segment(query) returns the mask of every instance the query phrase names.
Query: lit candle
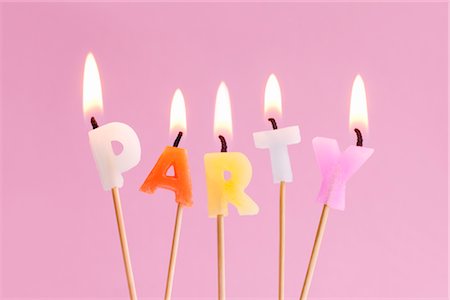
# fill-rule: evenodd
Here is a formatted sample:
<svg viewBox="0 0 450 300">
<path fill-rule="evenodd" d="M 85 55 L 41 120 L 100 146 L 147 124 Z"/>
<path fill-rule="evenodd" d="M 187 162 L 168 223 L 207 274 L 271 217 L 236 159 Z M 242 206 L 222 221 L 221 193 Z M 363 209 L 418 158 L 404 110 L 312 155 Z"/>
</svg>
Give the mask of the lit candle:
<svg viewBox="0 0 450 300">
<path fill-rule="evenodd" d="M 274 74 L 270 74 L 265 87 L 264 110 L 266 116 L 271 123 L 273 130 L 257 132 L 253 134 L 255 146 L 262 149 L 269 149 L 272 168 L 273 179 L 274 183 L 280 183 L 280 189 L 279 246 L 279 266 L 278 289 L 278 300 L 284 299 L 284 283 L 285 247 L 285 182 L 291 182 L 293 178 L 288 149 L 288 145 L 296 144 L 300 143 L 300 131 L 298 126 L 293 126 L 282 128 L 278 128 L 275 117 L 282 115 L 282 103 L 281 90 L 277 79 Z"/>
<path fill-rule="evenodd" d="M 250 182 L 252 175 L 252 167 L 250 162 L 244 154 L 239 152 L 227 152 L 227 147 L 226 136 L 231 139 L 232 133 L 232 121 L 229 94 L 226 84 L 222 82 L 217 92 L 214 119 L 214 131 L 221 141 L 221 153 L 209 153 L 205 154 L 204 158 L 208 196 L 208 216 L 217 218 L 218 244 L 218 295 L 219 300 L 225 299 L 225 273 L 224 250 L 224 223 L 223 217 L 228 215 L 228 202 L 236 207 L 239 215 L 254 215 L 258 213 L 259 208 L 255 202 L 245 193 L 245 189 Z"/>
<path fill-rule="evenodd" d="M 350 110 L 350 128 L 356 132 L 357 138 L 356 146 L 350 146 L 343 152 L 340 151 L 337 141 L 333 139 L 319 137 L 313 138 L 313 146 L 322 177 L 322 181 L 321 186 L 317 200 L 324 205 L 317 232 L 315 241 L 303 287 L 300 299 L 305 300 L 307 299 L 318 254 L 329 212 L 329 207 L 340 210 L 345 210 L 345 195 L 346 183 L 350 178 L 367 160 L 373 154 L 374 149 L 363 147 L 363 140 L 361 130 L 368 131 L 368 119 L 365 88 L 364 83 L 360 75 L 357 75 L 353 83 Z"/>
<path fill-rule="evenodd" d="M 175 201 L 179 204 L 185 206 L 192 206 L 192 189 L 188 161 L 188 157 L 186 149 L 178 147 L 182 136 L 186 133 L 186 112 L 184 98 L 181 90 L 177 89 L 174 94 L 171 107 L 170 124 L 170 131 L 179 132 L 174 142 L 173 146 L 167 146 L 159 158 L 156 164 L 140 188 L 141 191 L 151 194 L 155 192 L 158 188 L 168 189 L 175 193 Z M 168 170 L 173 166 L 174 175 L 167 175 Z"/>
<path fill-rule="evenodd" d="M 264 108 L 265 114 L 269 121 L 271 122 L 273 130 L 257 132 L 253 134 L 255 146 L 262 149 L 269 149 L 270 154 L 273 178 L 274 183 L 287 182 L 291 182 L 293 178 L 288 149 L 288 145 L 296 144 L 300 143 L 300 131 L 298 126 L 291 126 L 283 128 L 278 128 L 275 118 L 282 114 L 282 100 L 280 87 L 277 79 L 274 74 L 271 74 L 268 79 L 265 90 Z"/>
<path fill-rule="evenodd" d="M 122 173 L 132 168 L 138 164 L 141 152 L 139 140 L 134 130 L 129 126 L 123 123 L 113 122 L 99 127 L 94 117 L 94 113 L 101 113 L 103 109 L 101 83 L 98 68 L 94 56 L 90 53 L 86 56 L 83 84 L 83 109 L 85 116 L 90 118 L 93 129 L 89 131 L 89 140 L 93 156 L 99 173 L 103 188 L 112 192 L 119 232 L 129 291 L 130 299 L 137 299 L 134 280 L 129 253 L 118 187 L 119 188 L 123 186 L 123 180 Z M 112 142 L 119 142 L 122 146 L 122 150 L 119 154 L 115 154 L 112 146 Z"/>
<path fill-rule="evenodd" d="M 179 132 L 174 142 L 173 147 L 167 146 L 159 158 L 156 164 L 140 188 L 141 191 L 151 194 L 155 192 L 158 188 L 168 189 L 175 193 L 175 200 L 178 204 L 170 257 L 169 268 L 166 283 L 165 300 L 171 299 L 173 281 L 181 227 L 183 206 L 192 206 L 192 192 L 191 179 L 189 169 L 187 151 L 178 147 L 182 136 L 186 131 L 186 112 L 184 98 L 181 90 L 177 89 L 174 94 L 171 106 L 170 121 L 170 131 Z M 168 171 L 172 167 L 175 175 L 167 175 Z"/>
</svg>

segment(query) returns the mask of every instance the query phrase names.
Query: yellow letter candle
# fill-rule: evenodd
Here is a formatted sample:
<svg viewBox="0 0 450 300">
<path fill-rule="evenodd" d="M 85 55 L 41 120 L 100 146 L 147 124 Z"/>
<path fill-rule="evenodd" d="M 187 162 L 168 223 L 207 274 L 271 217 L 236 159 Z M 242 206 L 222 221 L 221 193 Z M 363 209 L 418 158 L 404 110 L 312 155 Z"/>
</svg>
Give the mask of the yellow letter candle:
<svg viewBox="0 0 450 300">
<path fill-rule="evenodd" d="M 222 81 L 217 92 L 214 120 L 214 132 L 219 138 L 222 144 L 221 153 L 207 153 L 204 158 L 206 178 L 206 182 L 208 194 L 208 215 L 217 219 L 218 279 L 218 300 L 225 300 L 225 285 L 224 218 L 228 213 L 228 202 L 236 207 L 240 215 L 254 215 L 258 213 L 259 209 L 256 203 L 244 192 L 251 179 L 252 175 L 252 169 L 251 164 L 248 159 L 244 154 L 237 152 L 228 153 L 225 136 L 232 137 L 232 123 L 230 102 L 228 90 L 225 84 Z"/>
<path fill-rule="evenodd" d="M 93 54 L 89 53 L 86 58 L 85 65 L 83 83 L 83 109 L 85 116 L 91 116 L 91 122 L 93 130 L 89 131 L 89 140 L 93 156 L 101 179 L 102 185 L 105 190 L 111 190 L 113 199 L 120 240 L 125 268 L 130 299 L 136 300 L 137 297 L 128 246 L 119 192 L 119 188 L 123 186 L 123 180 L 122 173 L 132 168 L 137 165 L 140 159 L 141 152 L 140 143 L 136 133 L 131 127 L 125 124 L 117 122 L 113 122 L 99 127 L 93 115 L 103 111 L 102 93 L 100 77 L 97 65 Z M 122 150 L 118 155 L 114 152 L 112 142 L 119 142 L 122 146 Z"/>
<path fill-rule="evenodd" d="M 228 203 L 234 205 L 240 215 L 254 215 L 258 213 L 259 209 L 256 203 L 245 193 L 245 189 L 250 182 L 252 175 L 252 167 L 250 162 L 244 154 L 237 152 L 232 152 L 228 153 L 209 153 L 204 156 L 206 175 L 206 182 L 208 190 L 208 213 L 210 217 L 215 217 L 218 215 L 228 216 Z M 231 176 L 227 179 L 224 178 L 227 172 Z"/>
<path fill-rule="evenodd" d="M 204 158 L 208 196 L 208 216 L 213 217 L 220 215 L 224 216 L 228 215 L 228 202 L 236 207 L 240 215 L 256 215 L 259 210 L 258 205 L 244 192 L 251 179 L 252 175 L 252 167 L 250 162 L 246 156 L 239 152 L 227 152 L 226 145 L 225 136 L 232 136 L 232 131 L 231 110 L 228 89 L 223 81 L 219 87 L 217 94 L 216 101 L 214 123 L 214 127 L 216 135 L 220 136 L 222 143 L 222 153 L 209 153 L 205 154 Z M 226 174 L 229 174 L 229 178 L 226 178 Z"/>
</svg>

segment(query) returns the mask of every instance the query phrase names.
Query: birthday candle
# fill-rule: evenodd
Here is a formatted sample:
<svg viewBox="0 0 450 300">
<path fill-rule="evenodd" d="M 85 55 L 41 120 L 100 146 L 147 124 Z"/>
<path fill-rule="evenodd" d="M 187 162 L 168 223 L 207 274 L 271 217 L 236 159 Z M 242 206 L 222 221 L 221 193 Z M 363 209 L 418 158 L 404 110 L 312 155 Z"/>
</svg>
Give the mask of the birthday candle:
<svg viewBox="0 0 450 300">
<path fill-rule="evenodd" d="M 214 132 L 219 138 L 222 144 L 221 153 L 209 153 L 205 154 L 204 159 L 208 197 L 208 215 L 211 217 L 216 217 L 217 223 L 218 273 L 218 300 L 225 300 L 225 261 L 224 216 L 228 215 L 228 202 L 236 207 L 240 215 L 254 215 L 258 213 L 259 209 L 258 205 L 245 193 L 245 189 L 250 182 L 252 175 L 252 169 L 251 164 L 248 159 L 244 154 L 237 152 L 227 152 L 227 146 L 226 137 L 230 138 L 232 134 L 232 123 L 230 102 L 228 90 L 224 82 L 222 82 L 219 87 L 216 98 L 216 102 L 214 120 Z M 229 178 L 225 177 L 228 171 Z"/>
<path fill-rule="evenodd" d="M 244 154 L 239 152 L 227 152 L 226 136 L 231 137 L 232 131 L 231 110 L 228 90 L 225 84 L 221 82 L 217 93 L 214 122 L 215 134 L 221 139 L 222 145 L 222 152 L 205 154 L 204 158 L 208 196 L 208 213 L 211 218 L 220 215 L 224 216 L 228 215 L 228 202 L 236 207 L 240 215 L 254 215 L 258 213 L 259 209 L 257 204 L 245 193 L 245 189 L 250 182 L 252 175 L 252 167 L 250 162 Z M 230 175 L 226 179 L 226 173 Z"/>
<path fill-rule="evenodd" d="M 175 193 L 175 200 L 178 204 L 176 215 L 172 244 L 164 300 L 171 300 L 172 291 L 178 247 L 181 228 L 183 206 L 192 206 L 192 192 L 191 181 L 186 150 L 178 147 L 181 139 L 187 129 L 186 122 L 186 109 L 183 95 L 180 89 L 177 89 L 174 94 L 171 107 L 170 118 L 170 131 L 178 131 L 178 134 L 174 142 L 173 146 L 167 146 L 159 158 L 156 164 L 142 185 L 140 190 L 150 194 L 154 193 L 156 189 L 161 188 L 170 190 Z M 168 171 L 172 166 L 174 175 L 167 175 Z"/>
<path fill-rule="evenodd" d="M 285 182 L 292 182 L 293 178 L 288 149 L 288 145 L 297 144 L 300 142 L 300 131 L 298 126 L 291 126 L 279 129 L 275 117 L 281 116 L 282 110 L 282 103 L 281 90 L 277 79 L 274 74 L 271 74 L 266 82 L 264 101 L 264 111 L 266 116 L 272 125 L 272 130 L 257 132 L 253 133 L 254 143 L 257 148 L 265 149 L 269 149 L 272 169 L 273 183 L 280 183 L 279 236 L 279 267 L 278 290 L 278 300 L 284 300 L 284 281 L 285 249 Z"/>
<path fill-rule="evenodd" d="M 349 179 L 366 161 L 373 154 L 374 150 L 370 148 L 363 147 L 363 140 L 361 130 L 368 130 L 368 118 L 366 98 L 364 83 L 360 75 L 357 75 L 353 83 L 350 110 L 350 128 L 356 132 L 357 138 L 356 146 L 351 146 L 341 153 L 337 141 L 333 139 L 319 137 L 313 138 L 313 147 L 322 177 L 322 181 L 317 201 L 323 205 L 322 211 L 311 256 L 300 297 L 300 300 L 307 300 L 321 243 L 324 233 L 330 207 L 339 210 L 345 210 L 345 194 L 346 184 Z"/>
<path fill-rule="evenodd" d="M 186 131 L 186 112 L 184 98 L 181 90 L 177 89 L 173 97 L 171 109 L 170 122 L 170 131 L 178 131 L 178 135 L 173 146 L 167 146 L 159 158 L 156 164 L 140 188 L 141 191 L 151 194 L 155 192 L 158 188 L 168 189 L 175 193 L 175 201 L 180 204 L 186 206 L 192 206 L 192 187 L 188 161 L 188 157 L 186 149 L 180 148 L 178 146 L 181 138 Z M 174 175 L 167 175 L 168 170 L 173 166 Z"/>
<path fill-rule="evenodd" d="M 93 54 L 89 53 L 86 58 L 85 65 L 83 83 L 83 110 L 86 117 L 90 116 L 93 129 L 88 132 L 89 140 L 92 152 L 100 177 L 104 190 L 111 190 L 112 194 L 118 227 L 130 298 L 133 300 L 137 299 L 135 286 L 128 246 L 119 193 L 119 188 L 123 186 L 123 180 L 122 173 L 132 168 L 137 165 L 140 159 L 141 152 L 140 143 L 136 133 L 131 127 L 123 123 L 115 122 L 109 123 L 99 127 L 93 114 L 103 113 L 102 91 L 99 71 Z M 115 154 L 112 145 L 113 142 L 119 142 L 122 146 L 122 150 L 119 154 Z"/>
<path fill-rule="evenodd" d="M 337 141 L 333 139 L 319 137 L 313 138 L 313 147 L 322 177 L 322 181 L 319 193 L 317 199 L 318 203 L 327 204 L 329 207 L 340 210 L 345 210 L 345 194 L 346 184 L 350 178 L 367 160 L 373 154 L 374 149 L 363 147 L 361 130 L 367 131 L 368 127 L 368 123 L 366 97 L 364 82 L 359 74 L 355 79 L 353 84 L 350 111 L 350 128 L 354 130 L 357 134 L 357 146 L 351 145 L 343 152 L 340 151 Z"/>
<path fill-rule="evenodd" d="M 300 143 L 300 131 L 298 126 L 291 126 L 283 128 L 278 128 L 275 117 L 281 115 L 282 110 L 281 93 L 279 84 L 274 74 L 271 74 L 267 82 L 265 90 L 265 95 L 264 108 L 266 116 L 272 124 L 272 130 L 257 132 L 253 133 L 254 143 L 257 148 L 265 149 L 269 149 L 271 162 L 273 179 L 274 183 L 287 182 L 291 182 L 293 178 L 288 150 L 288 145 L 296 144 Z"/>
</svg>

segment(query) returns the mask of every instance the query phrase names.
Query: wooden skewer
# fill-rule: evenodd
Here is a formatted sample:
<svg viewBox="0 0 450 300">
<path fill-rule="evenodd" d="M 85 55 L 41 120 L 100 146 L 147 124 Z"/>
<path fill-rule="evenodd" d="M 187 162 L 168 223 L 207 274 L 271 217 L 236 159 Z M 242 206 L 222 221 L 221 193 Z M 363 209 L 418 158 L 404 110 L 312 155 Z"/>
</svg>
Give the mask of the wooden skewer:
<svg viewBox="0 0 450 300">
<path fill-rule="evenodd" d="M 325 204 L 323 208 L 318 228 L 317 230 L 314 244 L 309 263 L 302 290 L 300 300 L 307 300 L 308 295 L 310 288 L 314 271 L 317 261 L 319 251 L 324 233 L 327 220 L 329 211 L 329 207 Z"/>
<path fill-rule="evenodd" d="M 280 192 L 279 215 L 280 213 L 279 220 L 279 275 L 279 279 L 278 300 L 284 300 L 284 286 L 285 270 L 284 272 L 285 266 L 285 182 L 281 180 L 280 185 Z"/>
<path fill-rule="evenodd" d="M 174 274 L 178 249 L 179 240 L 181 228 L 183 208 L 181 204 L 178 204 L 175 224 L 173 236 L 170 260 L 167 278 L 166 285 L 165 296 L 164 300 L 169 300 L 171 299 L 173 283 Z"/>
<path fill-rule="evenodd" d="M 126 234 L 121 204 L 119 192 L 118 188 L 114 187 L 112 190 L 112 195 L 114 203 L 115 212 L 117 221 L 123 258 L 124 261 L 130 298 L 132 300 L 137 300 L 137 296 L 136 292 L 134 279 L 128 247 Z"/>
<path fill-rule="evenodd" d="M 224 246 L 224 219 L 223 215 L 218 215 L 217 218 L 217 231 L 218 241 L 217 239 L 218 245 L 218 300 L 225 300 L 225 256 L 224 251 L 225 253 Z"/>
</svg>

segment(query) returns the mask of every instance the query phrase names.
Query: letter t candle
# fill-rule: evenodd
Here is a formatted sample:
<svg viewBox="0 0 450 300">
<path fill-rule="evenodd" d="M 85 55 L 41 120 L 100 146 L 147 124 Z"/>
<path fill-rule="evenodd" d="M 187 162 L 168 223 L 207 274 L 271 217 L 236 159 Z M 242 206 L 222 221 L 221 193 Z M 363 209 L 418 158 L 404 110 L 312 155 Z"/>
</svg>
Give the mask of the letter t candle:
<svg viewBox="0 0 450 300">
<path fill-rule="evenodd" d="M 225 271 L 224 236 L 224 216 L 228 215 L 228 203 L 232 204 L 237 208 L 239 215 L 256 215 L 259 210 L 257 205 L 244 191 L 251 179 L 252 175 L 252 167 L 250 162 L 244 154 L 239 152 L 227 152 L 227 144 L 225 136 L 231 137 L 232 133 L 232 126 L 231 111 L 229 95 L 226 85 L 222 81 L 217 92 L 214 120 L 214 132 L 219 137 L 222 146 L 220 153 L 209 153 L 205 154 L 204 159 L 208 197 L 208 213 L 209 217 L 216 217 L 217 221 L 218 265 L 218 300 L 225 300 Z M 225 176 L 228 171 L 229 179 Z"/>
<path fill-rule="evenodd" d="M 322 181 L 317 201 L 323 205 L 323 208 L 312 252 L 302 290 L 300 300 L 307 300 L 313 274 L 315 267 L 329 212 L 329 207 L 339 210 L 345 210 L 345 192 L 346 184 L 349 179 L 366 161 L 373 154 L 374 150 L 370 148 L 363 147 L 363 139 L 360 129 L 368 129 L 368 123 L 366 97 L 364 83 L 360 75 L 357 75 L 353 84 L 350 108 L 350 128 L 356 132 L 357 138 L 356 146 L 351 146 L 341 153 L 336 140 L 327 138 L 317 137 L 313 139 L 313 146 L 322 177 Z"/>
<path fill-rule="evenodd" d="M 288 150 L 288 145 L 300 143 L 300 131 L 298 126 L 292 126 L 278 129 L 274 115 L 281 115 L 282 110 L 281 97 L 281 90 L 277 79 L 274 74 L 270 74 L 265 89 L 264 108 L 266 116 L 272 125 L 273 130 L 256 132 L 253 135 L 256 148 L 269 149 L 272 166 L 273 179 L 274 183 L 280 183 L 279 234 L 279 269 L 278 292 L 278 300 L 284 300 L 284 275 L 285 253 L 285 182 L 291 182 L 293 178 Z"/>
<path fill-rule="evenodd" d="M 103 108 L 101 84 L 97 65 L 93 56 L 91 52 L 86 57 L 83 84 L 83 108 L 85 116 L 91 116 L 91 123 L 93 128 L 89 133 L 89 140 L 93 156 L 101 179 L 102 185 L 105 191 L 111 190 L 114 204 L 119 233 L 120 240 L 127 279 L 130 299 L 135 300 L 137 299 L 133 273 L 129 253 L 127 240 L 119 192 L 119 188 L 123 186 L 123 178 L 121 174 L 137 165 L 140 159 L 141 152 L 139 140 L 134 130 L 129 126 L 123 123 L 113 122 L 99 127 L 93 115 L 95 113 L 102 112 Z M 112 145 L 113 140 L 122 144 L 123 148 L 120 154 L 115 154 Z"/>
</svg>

